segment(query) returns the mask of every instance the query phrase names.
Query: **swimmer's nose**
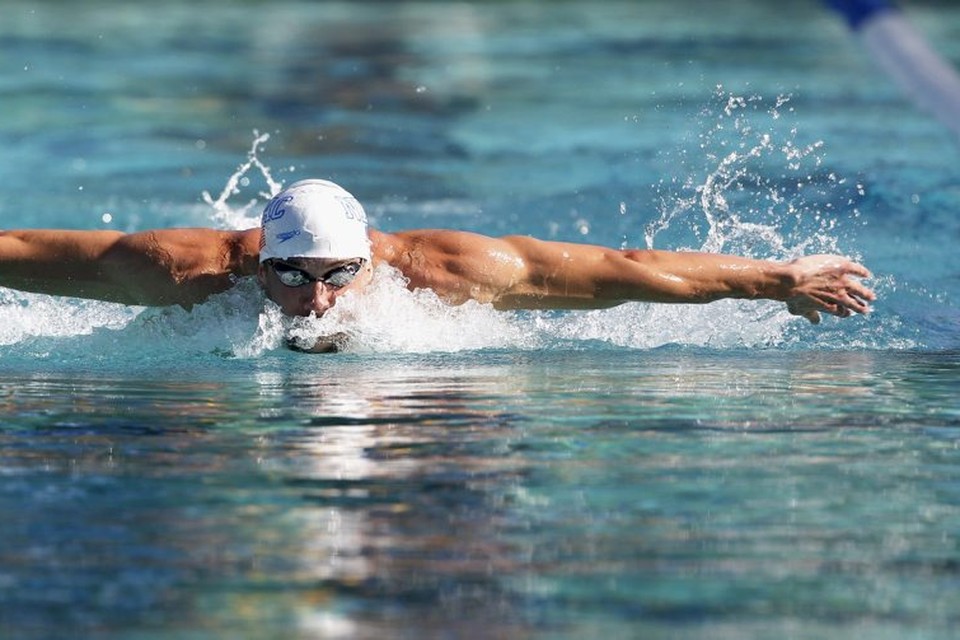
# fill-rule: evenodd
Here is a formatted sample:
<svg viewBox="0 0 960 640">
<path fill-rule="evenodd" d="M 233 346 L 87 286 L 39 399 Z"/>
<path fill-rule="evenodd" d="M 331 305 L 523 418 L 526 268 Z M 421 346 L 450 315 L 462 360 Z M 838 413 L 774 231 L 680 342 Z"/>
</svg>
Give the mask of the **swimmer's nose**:
<svg viewBox="0 0 960 640">
<path fill-rule="evenodd" d="M 305 298 L 303 299 L 305 315 L 309 315 L 312 311 L 317 317 L 321 316 L 335 304 L 337 295 L 334 289 L 325 285 L 319 281 L 304 287 L 305 291 Z"/>
</svg>

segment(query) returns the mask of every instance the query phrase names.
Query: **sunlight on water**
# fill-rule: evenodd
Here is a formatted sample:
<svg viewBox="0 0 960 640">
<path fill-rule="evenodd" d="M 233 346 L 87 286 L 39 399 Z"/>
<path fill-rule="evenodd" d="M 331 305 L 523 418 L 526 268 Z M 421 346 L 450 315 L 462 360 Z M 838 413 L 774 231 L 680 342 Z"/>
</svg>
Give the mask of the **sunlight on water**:
<svg viewBox="0 0 960 640">
<path fill-rule="evenodd" d="M 728 300 L 706 305 L 627 304 L 613 309 L 572 313 L 532 312 L 501 313 L 475 302 L 452 308 L 429 291 L 408 292 L 400 275 L 385 268 L 379 271 L 374 285 L 362 296 L 346 296 L 323 318 L 289 319 L 263 297 L 253 278 L 189 311 L 178 308 L 142 310 L 104 303 L 57 299 L 2 290 L 0 342 L 33 357 L 49 357 L 53 349 L 38 338 L 58 338 L 56 354 L 73 353 L 77 358 L 120 346 L 161 359 L 171 353 L 196 352 L 248 358 L 289 347 L 307 349 L 325 340 L 335 342 L 338 350 L 359 353 L 428 353 L 500 348 L 533 349 L 580 343 L 646 349 L 672 344 L 721 349 L 789 346 L 827 348 L 913 348 L 918 344 L 899 335 L 895 316 L 881 325 L 861 317 L 841 323 L 831 319 L 812 329 L 778 303 Z M 677 152 L 684 175 L 661 185 L 660 217 L 646 223 L 644 236 L 647 247 L 734 253 L 762 258 L 789 259 L 803 254 L 827 252 L 851 253 L 838 228 L 834 202 L 853 203 L 863 187 L 822 170 L 822 142 L 801 142 L 797 128 L 786 122 L 793 111 L 786 96 L 770 100 L 730 95 L 718 86 L 713 102 L 703 109 L 698 137 Z M 283 188 L 262 158 L 270 135 L 256 132 L 246 157 L 216 196 L 202 192 L 211 227 L 246 229 L 259 223 L 259 206 Z M 83 335 L 82 343 L 64 346 L 63 339 Z M 428 213 L 437 205 L 426 202 L 413 205 Z M 890 280 L 879 282 L 879 290 L 896 287 Z M 854 208 L 849 215 L 855 223 L 860 213 Z M 622 202 L 620 214 L 629 216 Z"/>
</svg>

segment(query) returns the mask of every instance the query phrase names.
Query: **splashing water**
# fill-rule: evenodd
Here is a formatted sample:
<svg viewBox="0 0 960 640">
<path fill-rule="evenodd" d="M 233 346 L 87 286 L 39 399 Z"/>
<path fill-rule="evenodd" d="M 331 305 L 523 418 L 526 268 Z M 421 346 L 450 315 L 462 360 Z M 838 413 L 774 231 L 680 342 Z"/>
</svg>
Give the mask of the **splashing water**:
<svg viewBox="0 0 960 640">
<path fill-rule="evenodd" d="M 214 225 L 231 229 L 242 229 L 257 225 L 260 217 L 255 214 L 251 216 L 248 212 L 260 202 L 257 198 L 252 199 L 238 209 L 230 206 L 228 202 L 231 197 L 239 194 L 241 186 L 249 186 L 250 182 L 246 175 L 251 169 L 257 169 L 267 184 L 268 191 L 259 193 L 260 198 L 268 200 L 278 193 L 282 188 L 282 184 L 273 179 L 270 169 L 259 158 L 259 154 L 265 144 L 270 138 L 269 134 L 261 134 L 255 130 L 253 133 L 255 137 L 247 154 L 247 158 L 228 179 L 218 197 L 214 199 L 208 191 L 202 191 L 202 200 L 212 207 L 211 221 Z"/>
<path fill-rule="evenodd" d="M 148 309 L 0 291 L 0 344 L 26 357 L 87 360 L 94 354 L 131 353 L 157 361 L 174 360 L 186 353 L 252 358 L 293 346 L 308 347 L 329 336 L 336 336 L 340 350 L 355 353 L 416 353 L 495 349 L 583 348 L 596 343 L 643 350 L 673 344 L 715 349 L 779 347 L 812 347 L 911 348 L 914 342 L 889 337 L 896 327 L 852 321 L 810 329 L 779 303 L 727 300 L 707 305 L 657 305 L 638 303 L 589 312 L 500 312 L 480 303 L 448 306 L 430 291 L 409 291 L 400 273 L 381 266 L 372 285 L 360 295 L 346 295 L 322 318 L 287 318 L 263 296 L 254 278 L 243 279 L 232 289 L 189 311 L 180 308 Z M 695 143 L 679 151 L 681 178 L 661 185 L 661 214 L 645 227 L 645 244 L 784 260 L 812 252 L 840 252 L 836 208 L 856 202 L 855 188 L 822 168 L 822 142 L 800 143 L 797 127 L 782 127 L 790 99 L 781 97 L 770 103 L 762 98 L 727 95 L 719 88 L 713 104 L 702 111 L 705 127 Z M 282 189 L 260 157 L 269 135 L 256 133 L 245 160 L 228 179 L 217 197 L 203 191 L 212 226 L 247 229 L 260 221 L 250 210 Z M 248 173 L 257 171 L 267 187 L 239 206 L 230 203 L 252 186 Z M 626 202 L 620 204 L 621 215 L 628 215 Z M 436 205 L 428 202 L 421 205 L 428 212 Z M 850 220 L 860 214 L 852 207 Z"/>
<path fill-rule="evenodd" d="M 526 349 L 542 346 L 541 340 L 530 328 L 523 314 L 498 312 L 489 305 L 470 302 L 457 306 L 452 306 L 442 301 L 434 292 L 427 290 L 409 291 L 404 276 L 391 267 L 382 264 L 377 270 L 373 281 L 361 295 L 348 294 L 339 299 L 336 306 L 320 318 L 283 318 L 276 309 L 267 310 L 275 319 L 283 323 L 286 337 L 307 348 L 319 339 L 338 333 L 344 340 L 341 350 L 358 353 L 391 352 L 405 353 L 448 352 L 504 347 Z"/>
<path fill-rule="evenodd" d="M 68 308 L 62 299 L 14 291 L 0 288 L 0 345 L 11 345 L 41 337 L 58 337 L 89 335 L 99 328 L 120 329 L 139 314 L 139 309 L 87 300 L 72 301 Z"/>
<path fill-rule="evenodd" d="M 838 216 L 860 217 L 854 202 L 864 193 L 858 184 L 858 194 L 851 193 L 846 181 L 823 169 L 823 142 L 800 143 L 797 127 L 784 123 L 786 116 L 793 114 L 789 96 L 779 96 L 772 103 L 759 96 L 742 97 L 726 93 L 721 86 L 716 89 L 713 104 L 700 112 L 704 127 L 698 134 L 699 166 L 689 166 L 686 150 L 681 151 L 680 176 L 661 186 L 661 215 L 646 225 L 644 235 L 647 248 L 654 248 L 655 238 L 679 246 L 710 252 L 735 253 L 752 257 L 784 260 L 810 253 L 847 253 L 840 248 L 837 233 Z M 849 214 L 839 211 L 837 202 L 850 209 Z M 664 233 L 673 226 L 675 233 Z"/>
</svg>

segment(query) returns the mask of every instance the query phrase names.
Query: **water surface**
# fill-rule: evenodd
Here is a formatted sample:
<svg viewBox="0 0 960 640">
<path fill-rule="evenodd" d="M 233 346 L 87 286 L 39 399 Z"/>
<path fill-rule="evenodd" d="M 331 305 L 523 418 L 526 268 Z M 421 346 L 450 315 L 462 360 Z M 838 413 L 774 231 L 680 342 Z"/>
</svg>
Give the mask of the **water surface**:
<svg viewBox="0 0 960 640">
<path fill-rule="evenodd" d="M 948 638 L 957 624 L 960 406 L 956 399 L 960 342 L 957 141 L 888 84 L 835 17 L 813 2 L 309 3 L 299 1 L 147 5 L 11 1 L 0 24 L 0 184 L 0 226 L 136 229 L 178 225 L 249 226 L 278 185 L 309 176 L 333 178 L 358 195 L 379 228 L 449 227 L 610 245 L 724 251 L 778 260 L 820 251 L 848 253 L 870 265 L 880 297 L 871 316 L 808 326 L 774 303 L 738 302 L 669 307 L 635 304 L 589 313 L 497 313 L 481 304 L 450 308 L 383 275 L 376 289 L 316 324 L 286 325 L 249 281 L 193 310 L 148 309 L 0 291 L 0 636 L 13 638 L 618 637 Z M 960 63 L 960 13 L 953 5 L 917 1 L 907 14 L 948 59 Z M 351 333 L 346 353 L 313 357 L 287 350 L 286 336 L 331 328 Z"/>
</svg>

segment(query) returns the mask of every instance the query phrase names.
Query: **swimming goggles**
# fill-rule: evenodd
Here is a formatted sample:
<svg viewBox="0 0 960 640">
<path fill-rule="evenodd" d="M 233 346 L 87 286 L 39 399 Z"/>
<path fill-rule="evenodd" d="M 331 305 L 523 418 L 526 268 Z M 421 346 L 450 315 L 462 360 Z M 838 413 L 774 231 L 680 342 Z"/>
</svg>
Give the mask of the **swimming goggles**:
<svg viewBox="0 0 960 640">
<path fill-rule="evenodd" d="M 283 285 L 290 287 L 298 287 L 316 282 L 320 282 L 327 286 L 337 289 L 341 288 L 351 283 L 359 273 L 365 261 L 361 259 L 337 266 L 320 276 L 315 276 L 301 269 L 285 263 L 271 261 L 270 265 Z"/>
</svg>

